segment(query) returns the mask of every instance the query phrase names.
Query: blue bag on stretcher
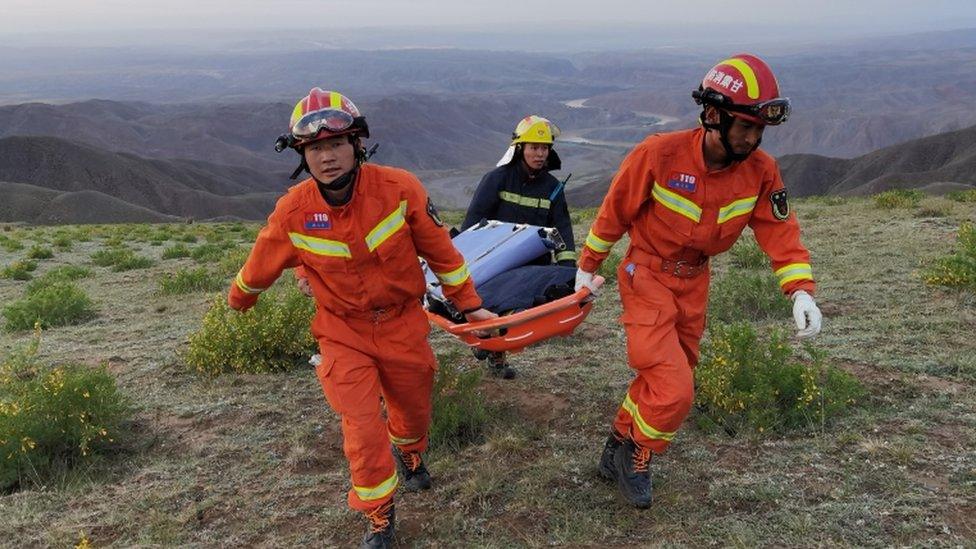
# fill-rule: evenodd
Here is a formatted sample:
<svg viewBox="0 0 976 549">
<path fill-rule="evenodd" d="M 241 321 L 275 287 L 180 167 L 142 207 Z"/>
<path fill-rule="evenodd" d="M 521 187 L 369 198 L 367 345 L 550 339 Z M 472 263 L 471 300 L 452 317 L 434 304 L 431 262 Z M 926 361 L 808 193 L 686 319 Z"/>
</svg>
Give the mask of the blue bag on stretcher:
<svg viewBox="0 0 976 549">
<path fill-rule="evenodd" d="M 552 250 L 558 251 L 565 248 L 565 244 L 556 229 L 524 224 L 519 224 L 490 220 L 485 220 L 456 235 L 451 241 L 465 259 L 472 279 L 476 286 L 488 281 L 499 274 L 527 264 Z M 424 262 L 423 266 L 429 294 L 438 299 L 443 299 L 440 281 Z"/>
</svg>

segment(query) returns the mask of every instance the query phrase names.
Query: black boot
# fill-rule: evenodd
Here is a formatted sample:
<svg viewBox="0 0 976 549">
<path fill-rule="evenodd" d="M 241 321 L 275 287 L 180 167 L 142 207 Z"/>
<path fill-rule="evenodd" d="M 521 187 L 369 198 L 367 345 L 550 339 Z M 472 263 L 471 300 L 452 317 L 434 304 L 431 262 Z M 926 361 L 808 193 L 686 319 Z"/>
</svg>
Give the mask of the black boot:
<svg viewBox="0 0 976 549">
<path fill-rule="evenodd" d="M 619 436 L 615 431 L 609 435 L 600 459 L 598 470 L 601 477 L 608 480 L 614 480 L 614 456 L 617 449 L 623 443 L 624 437 Z"/>
<path fill-rule="evenodd" d="M 369 521 L 366 532 L 360 546 L 360 549 L 367 549 L 380 548 L 384 549 L 392 547 L 394 537 L 395 523 L 395 509 L 392 499 L 389 502 L 371 511 L 364 513 Z"/>
<path fill-rule="evenodd" d="M 417 452 L 404 452 L 394 444 L 392 447 L 392 452 L 395 459 L 396 467 L 404 488 L 408 491 L 412 492 L 422 490 L 428 490 L 431 486 L 431 478 L 429 473 L 422 460 L 421 454 Z"/>
<path fill-rule="evenodd" d="M 488 372 L 494 377 L 505 379 L 513 379 L 516 375 L 516 370 L 506 361 L 504 352 L 490 352 L 487 361 Z"/>
<path fill-rule="evenodd" d="M 649 466 L 651 455 L 650 450 L 637 446 L 632 440 L 625 440 L 614 450 L 612 475 L 625 499 L 634 506 L 640 508 L 649 508 L 652 501 L 652 490 Z"/>
</svg>

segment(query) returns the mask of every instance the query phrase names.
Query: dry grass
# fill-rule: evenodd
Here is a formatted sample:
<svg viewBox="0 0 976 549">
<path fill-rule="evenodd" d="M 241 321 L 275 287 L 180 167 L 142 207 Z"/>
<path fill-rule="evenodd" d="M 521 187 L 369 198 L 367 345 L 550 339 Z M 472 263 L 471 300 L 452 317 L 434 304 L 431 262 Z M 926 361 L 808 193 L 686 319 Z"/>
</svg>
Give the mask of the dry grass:
<svg viewBox="0 0 976 549">
<path fill-rule="evenodd" d="M 456 451 L 443 448 L 428 456 L 436 487 L 425 494 L 403 494 L 398 503 L 400 546 L 465 546 L 802 545 L 976 545 L 976 411 L 976 296 L 927 286 L 918 277 L 918 264 L 950 252 L 959 224 L 976 216 L 970 204 L 951 202 L 941 217 L 917 217 L 909 210 L 878 210 L 868 198 L 839 202 L 813 201 L 796 204 L 814 260 L 826 328 L 816 344 L 836 363 L 860 378 L 868 389 L 866 404 L 824 431 L 778 438 L 735 438 L 697 430 L 691 417 L 668 454 L 653 462 L 656 504 L 646 512 L 624 507 L 614 488 L 600 481 L 594 468 L 610 421 L 631 376 L 625 364 L 618 298 L 612 286 L 602 293 L 598 306 L 573 338 L 552 341 L 511 358 L 522 374 L 515 381 L 483 380 L 479 389 L 496 405 L 482 440 Z M 95 545 L 181 545 L 350 546 L 361 536 L 361 518 L 344 507 L 347 474 L 337 420 L 325 403 L 311 369 L 272 375 L 227 375 L 211 381 L 187 374 L 176 358 L 207 309 L 211 295 L 158 296 L 155 282 L 165 272 L 195 264 L 187 258 L 159 262 L 145 270 L 117 272 L 95 267 L 95 276 L 77 282 L 96 302 L 100 316 L 87 324 L 53 329 L 45 334 L 44 359 L 106 362 L 138 409 L 134 446 L 124 454 L 41 489 L 0 496 L 2 545 L 62 546 L 78 542 L 83 534 Z M 81 265 L 114 232 L 97 227 L 90 242 L 79 242 L 39 266 L 39 272 L 70 263 Z M 206 239 L 206 226 L 173 227 L 173 240 Z M 24 282 L 0 279 L 0 300 L 21 295 Z M 458 348 L 458 343 L 437 332 L 432 342 L 441 352 Z M 10 237 L 20 240 L 53 228 L 17 228 Z M 134 244 L 138 254 L 159 260 L 162 248 Z M 0 251 L 0 266 L 22 258 L 24 250 Z M 8 350 L 24 336 L 0 334 L 0 348 Z M 731 266 L 728 255 L 716 260 L 716 277 Z M 756 322 L 761 329 L 790 323 L 784 318 Z M 463 367 L 479 367 L 466 352 L 458 355 Z M 577 236 L 585 235 L 589 222 L 577 222 Z"/>
</svg>

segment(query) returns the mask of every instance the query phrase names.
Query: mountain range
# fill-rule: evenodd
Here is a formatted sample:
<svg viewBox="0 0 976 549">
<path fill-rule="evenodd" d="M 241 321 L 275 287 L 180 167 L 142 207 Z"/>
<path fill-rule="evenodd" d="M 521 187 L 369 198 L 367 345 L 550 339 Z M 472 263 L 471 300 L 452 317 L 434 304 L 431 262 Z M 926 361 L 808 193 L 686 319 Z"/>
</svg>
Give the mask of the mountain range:
<svg viewBox="0 0 976 549">
<path fill-rule="evenodd" d="M 798 197 L 817 195 L 866 195 L 897 188 L 923 189 L 940 192 L 950 189 L 976 187 L 976 125 L 965 129 L 909 141 L 851 159 L 837 158 L 808 154 L 784 155 L 778 159 L 782 177 L 791 196 Z M 612 176 L 608 175 L 604 179 L 567 191 L 567 198 L 570 204 L 579 207 L 592 207 L 600 204 L 610 185 Z"/>
</svg>

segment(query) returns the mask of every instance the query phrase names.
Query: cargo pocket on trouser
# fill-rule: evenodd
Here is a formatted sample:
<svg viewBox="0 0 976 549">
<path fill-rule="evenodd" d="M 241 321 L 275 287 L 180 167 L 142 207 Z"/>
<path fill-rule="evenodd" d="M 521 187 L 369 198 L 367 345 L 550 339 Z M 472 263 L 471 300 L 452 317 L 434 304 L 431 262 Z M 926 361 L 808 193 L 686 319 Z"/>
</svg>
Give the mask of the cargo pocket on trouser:
<svg viewBox="0 0 976 549">
<path fill-rule="evenodd" d="M 335 365 L 336 361 L 335 357 L 322 356 L 320 362 L 315 368 L 315 372 L 326 399 L 331 408 L 338 414 L 342 414 L 342 406 L 341 401 L 334 385 L 329 378 Z"/>
</svg>

